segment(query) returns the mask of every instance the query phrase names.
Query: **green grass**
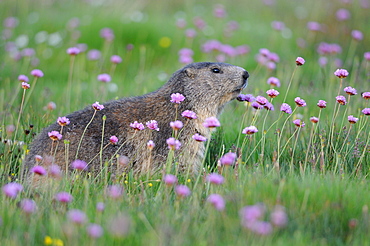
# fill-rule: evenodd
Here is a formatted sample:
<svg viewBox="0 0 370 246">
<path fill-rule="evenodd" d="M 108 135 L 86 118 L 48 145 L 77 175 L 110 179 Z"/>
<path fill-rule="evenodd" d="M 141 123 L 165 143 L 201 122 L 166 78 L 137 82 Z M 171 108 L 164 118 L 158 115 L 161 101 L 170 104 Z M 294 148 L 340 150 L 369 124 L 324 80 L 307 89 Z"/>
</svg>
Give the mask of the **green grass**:
<svg viewBox="0 0 370 246">
<path fill-rule="evenodd" d="M 336 1 L 315 1 L 303 2 L 279 1 L 273 6 L 265 6 L 262 1 L 220 1 L 226 8 L 227 18 L 216 19 L 212 13 L 215 3 L 208 1 L 161 1 L 154 3 L 143 1 L 91 1 L 20 1 L 0 1 L 0 21 L 14 15 L 19 21 L 8 40 L 0 39 L 0 186 L 13 182 L 21 183 L 24 189 L 14 200 L 1 194 L 0 213 L 0 241 L 2 245 L 233 245 L 370 245 L 368 207 L 370 203 L 369 186 L 369 118 L 360 112 L 370 103 L 359 95 L 369 90 L 369 61 L 364 60 L 364 53 L 369 51 L 370 37 L 366 33 L 370 19 L 368 12 L 357 0 L 347 4 Z M 172 73 L 184 65 L 178 62 L 178 51 L 183 48 L 192 48 L 194 61 L 215 61 L 217 53 L 202 53 L 201 46 L 211 38 L 233 46 L 247 44 L 251 51 L 245 55 L 226 58 L 226 62 L 243 67 L 250 72 L 249 84 L 244 93 L 263 96 L 270 87 L 265 81 L 273 75 L 281 80 L 280 95 L 272 101 L 275 111 L 253 111 L 250 105 L 235 101 L 226 106 L 220 118 L 222 126 L 214 133 L 205 161 L 205 173 L 187 180 L 184 174 L 177 174 L 180 184 L 186 184 L 192 192 L 189 197 L 179 198 L 172 187 L 165 186 L 160 175 L 149 177 L 134 177 L 132 173 L 112 175 L 104 172 L 96 178 L 88 175 L 73 173 L 59 180 L 50 178 L 46 187 L 34 188 L 28 180 L 20 180 L 20 167 L 34 136 L 57 118 L 98 101 L 102 103 L 117 98 L 144 94 L 160 87 Z M 284 206 L 289 220 L 284 228 L 274 228 L 271 234 L 263 236 L 243 227 L 239 213 L 241 207 L 263 203 L 267 212 L 261 220 L 267 221 L 276 204 Z M 13 59 L 5 49 L 9 42 L 19 42 L 21 36 L 28 37 L 28 44 L 17 48 L 20 52 L 26 46 L 34 49 L 38 63 L 35 67 L 29 58 Z M 70 81 L 70 57 L 66 54 L 66 49 L 80 43 L 86 43 L 88 48 L 103 51 L 100 61 L 88 61 L 85 53 L 79 54 L 74 61 L 72 76 Z M 349 86 L 356 88 L 359 94 L 351 97 L 348 104 L 340 107 L 333 122 L 338 107 L 336 102 L 340 81 L 333 73 L 337 68 L 344 68 L 351 74 L 344 79 L 340 94 L 345 95 L 342 88 Z M 16 134 L 7 132 L 7 125 L 17 125 L 23 90 L 16 78 L 21 74 L 29 76 L 32 89 L 24 93 L 29 99 L 24 107 Z M 280 59 L 275 70 L 269 70 L 257 63 L 255 57 L 262 47 L 279 54 Z M 337 43 L 343 48 L 341 53 L 328 55 L 328 64 L 321 68 L 318 63 L 319 55 L 316 50 L 320 42 Z M 119 54 L 124 61 L 117 65 L 110 84 L 100 84 L 96 78 L 98 74 L 111 72 L 109 56 Z M 220 157 L 230 151 L 240 154 L 236 168 L 220 168 L 216 165 Z M 60 35 L 61 41 L 56 47 L 46 42 L 38 43 L 34 37 L 42 31 Z M 89 217 L 83 225 L 76 225 L 68 220 L 67 214 L 72 209 L 80 209 Z M 226 202 L 225 211 L 217 211 L 206 200 L 211 193 L 220 194 Z M 177 18 L 186 18 L 188 28 L 195 28 L 198 35 L 193 39 L 185 38 L 184 30 L 176 27 Z M 90 222 L 101 225 L 104 231 L 102 237 L 93 240 L 85 231 Z M 219 186 L 210 184 L 204 180 L 209 172 L 222 172 L 226 182 Z M 35 200 L 38 210 L 31 214 L 23 213 L 19 203 L 26 198 Z M 110 198 L 106 190 L 108 185 L 118 185 L 123 188 L 123 195 L 117 199 Z M 54 199 L 55 194 L 62 191 L 71 193 L 74 199 L 70 204 L 62 204 Z M 115 38 L 110 44 L 98 35 L 104 26 L 114 30 Z M 350 20 L 338 21 L 334 15 L 339 8 L 347 8 L 351 14 Z M 239 27 L 231 36 L 224 35 L 224 29 L 230 20 L 238 21 Z M 307 21 L 317 21 L 323 25 L 324 32 L 311 32 L 306 27 Z M 208 27 L 203 31 L 197 30 L 192 21 L 195 16 L 202 16 Z M 241 133 L 241 129 L 254 124 L 260 131 L 249 138 Z M 36 67 L 46 74 L 34 84 L 30 71 Z M 282 32 L 271 29 L 271 21 L 283 21 L 287 28 Z M 295 113 L 289 115 L 278 111 L 283 102 L 290 104 Z M 351 36 L 352 29 L 364 32 L 364 40 L 354 41 Z M 308 106 L 295 109 L 294 97 L 300 97 L 306 100 Z M 67 27 L 68 21 L 75 17 L 79 18 L 81 24 L 73 30 Z M 307 125 L 299 130 L 291 122 L 300 117 Z M 296 68 L 295 60 L 299 55 L 307 61 L 304 65 Z M 318 100 L 328 101 L 328 107 L 321 110 L 316 106 Z M 358 117 L 359 121 L 352 125 L 347 122 L 348 114 Z M 170 46 L 164 47 L 159 44 L 164 36 L 171 40 Z M 95 207 L 98 202 L 104 202 L 105 210 L 99 213 Z M 52 100 L 57 106 L 55 110 L 48 110 L 44 107 Z M 319 124 L 313 124 L 308 120 L 312 116 L 320 116 Z M 114 235 L 114 229 L 125 227 L 121 235 Z M 343 66 L 335 65 L 335 59 L 341 59 Z M 132 50 L 125 49 L 128 44 L 134 45 Z M 68 83 L 69 79 L 72 86 L 69 94 Z M 109 90 L 113 83 L 117 90 Z M 304 39 L 305 46 L 298 45 Z"/>
</svg>

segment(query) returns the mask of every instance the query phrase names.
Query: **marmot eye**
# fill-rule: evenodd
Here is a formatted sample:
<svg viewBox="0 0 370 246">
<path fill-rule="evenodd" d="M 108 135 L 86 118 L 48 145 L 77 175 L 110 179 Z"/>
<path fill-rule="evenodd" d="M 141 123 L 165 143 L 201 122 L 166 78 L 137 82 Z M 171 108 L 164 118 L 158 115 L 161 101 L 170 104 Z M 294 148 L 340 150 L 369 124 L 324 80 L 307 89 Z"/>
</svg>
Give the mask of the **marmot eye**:
<svg viewBox="0 0 370 246">
<path fill-rule="evenodd" d="M 213 68 L 212 71 L 214 73 L 220 73 L 221 72 L 220 69 L 216 68 Z"/>
</svg>

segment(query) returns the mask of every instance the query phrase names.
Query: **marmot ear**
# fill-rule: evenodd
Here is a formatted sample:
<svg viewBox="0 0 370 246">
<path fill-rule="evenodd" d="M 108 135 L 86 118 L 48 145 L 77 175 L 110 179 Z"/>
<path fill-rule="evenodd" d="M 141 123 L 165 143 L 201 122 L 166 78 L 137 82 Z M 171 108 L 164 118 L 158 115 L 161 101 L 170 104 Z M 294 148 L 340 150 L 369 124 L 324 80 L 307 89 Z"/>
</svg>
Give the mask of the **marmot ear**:
<svg viewBox="0 0 370 246">
<path fill-rule="evenodd" d="M 184 71 L 186 75 L 192 79 L 194 79 L 196 76 L 196 71 L 193 71 L 196 69 L 192 68 L 186 68 Z"/>
</svg>

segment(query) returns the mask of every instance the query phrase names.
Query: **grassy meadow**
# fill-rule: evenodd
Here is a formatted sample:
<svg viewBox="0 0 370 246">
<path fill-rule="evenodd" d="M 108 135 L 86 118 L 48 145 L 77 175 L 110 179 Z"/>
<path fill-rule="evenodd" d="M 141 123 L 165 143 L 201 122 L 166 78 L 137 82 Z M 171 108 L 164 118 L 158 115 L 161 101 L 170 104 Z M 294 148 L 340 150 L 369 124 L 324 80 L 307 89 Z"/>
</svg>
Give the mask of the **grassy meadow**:
<svg viewBox="0 0 370 246">
<path fill-rule="evenodd" d="M 293 245 L 370 245 L 370 179 L 370 71 L 369 0 L 291 1 L 287 0 L 233 1 L 120 1 L 116 0 L 52 1 L 2 0 L 0 4 L 0 187 L 0 245 Z M 63 116 L 97 102 L 102 103 L 122 97 L 141 95 L 157 89 L 167 81 L 172 73 L 189 63 L 202 61 L 225 62 L 245 68 L 251 75 L 241 97 L 229 103 L 219 118 L 221 125 L 205 143 L 207 149 L 201 174 L 196 177 L 174 172 L 178 163 L 170 158 L 173 168 L 167 168 L 168 173 L 137 177 L 132 172 L 111 174 L 105 170 L 97 177 L 76 170 L 65 174 L 53 165 L 35 170 L 33 175 L 46 176 L 46 187 L 35 187 L 23 178 L 23 161 L 35 136 L 44 128 Z M 119 161 L 114 161 L 105 165 L 118 165 Z"/>
</svg>

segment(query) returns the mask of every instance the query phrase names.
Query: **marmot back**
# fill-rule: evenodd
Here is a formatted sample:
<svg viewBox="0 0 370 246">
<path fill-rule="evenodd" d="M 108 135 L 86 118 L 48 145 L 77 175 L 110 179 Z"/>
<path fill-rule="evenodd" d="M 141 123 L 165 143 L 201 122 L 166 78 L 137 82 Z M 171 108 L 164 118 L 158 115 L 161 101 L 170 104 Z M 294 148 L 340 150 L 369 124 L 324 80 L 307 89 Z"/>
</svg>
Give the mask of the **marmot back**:
<svg viewBox="0 0 370 246">
<path fill-rule="evenodd" d="M 61 126 L 55 123 L 46 128 L 36 137 L 26 158 L 25 167 L 29 169 L 36 164 L 35 155 L 46 157 L 37 164 L 47 167 L 52 163 L 58 165 L 64 170 L 70 169 L 71 162 L 77 159 L 85 161 L 88 165 L 89 171 L 96 174 L 100 172 L 106 161 L 113 172 L 121 172 L 133 169 L 135 173 L 152 172 L 159 170 L 165 165 L 169 149 L 166 140 L 173 136 L 173 130 L 170 126 L 170 121 L 181 120 L 184 126 L 176 137 L 181 142 L 181 148 L 175 151 L 175 159 L 180 169 L 195 174 L 199 171 L 204 152 L 204 143 L 193 140 L 192 136 L 197 133 L 209 139 L 212 132 L 202 124 L 206 118 L 218 116 L 226 103 L 236 98 L 247 83 L 248 74 L 243 68 L 223 63 L 202 62 L 188 65 L 174 73 L 167 83 L 157 90 L 146 95 L 121 99 L 104 103 L 104 109 L 95 112 L 94 108 L 90 106 L 66 116 L 71 123 L 62 128 L 62 140 L 52 141 L 47 134 L 52 131 L 61 131 Z M 136 130 L 129 125 L 136 121 L 144 124 L 152 120 L 157 120 L 159 131 L 146 128 L 142 130 Z M 179 93 L 186 97 L 180 104 L 170 102 L 173 93 Z M 196 113 L 197 119 L 189 119 L 182 117 L 181 113 L 187 109 Z M 125 156 L 129 159 L 123 166 L 119 166 L 118 156 Z M 147 144 L 150 139 L 155 143 L 154 149 L 148 149 Z M 118 139 L 118 143 L 112 144 L 109 140 L 114 134 Z M 106 118 L 104 125 L 102 118 L 104 114 Z"/>
</svg>

